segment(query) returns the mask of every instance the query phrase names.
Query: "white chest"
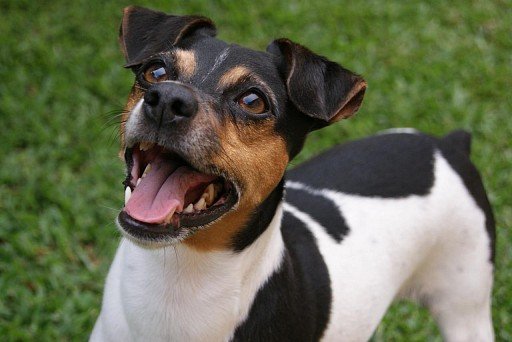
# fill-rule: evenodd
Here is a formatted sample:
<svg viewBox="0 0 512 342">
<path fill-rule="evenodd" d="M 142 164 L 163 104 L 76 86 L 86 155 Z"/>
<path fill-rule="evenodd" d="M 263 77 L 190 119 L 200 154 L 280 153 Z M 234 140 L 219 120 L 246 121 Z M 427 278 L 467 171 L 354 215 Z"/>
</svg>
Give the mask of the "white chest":
<svg viewBox="0 0 512 342">
<path fill-rule="evenodd" d="M 279 227 L 283 209 L 279 208 L 269 228 L 259 239 L 243 252 L 237 253 L 229 251 L 207 253 L 196 251 L 184 246 L 169 247 L 151 250 L 141 248 L 127 240 L 123 240 L 118 250 L 107 279 L 102 311 L 90 340 L 159 341 L 224 341 L 229 340 L 239 323 L 245 320 L 258 289 L 280 265 L 284 248 Z"/>
</svg>

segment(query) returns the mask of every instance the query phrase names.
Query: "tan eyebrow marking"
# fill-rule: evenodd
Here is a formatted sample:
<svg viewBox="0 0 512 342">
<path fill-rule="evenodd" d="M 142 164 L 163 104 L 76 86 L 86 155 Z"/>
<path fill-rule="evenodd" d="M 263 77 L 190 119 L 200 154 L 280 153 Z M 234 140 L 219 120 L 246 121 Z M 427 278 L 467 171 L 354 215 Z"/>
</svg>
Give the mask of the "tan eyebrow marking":
<svg viewBox="0 0 512 342">
<path fill-rule="evenodd" d="M 174 53 L 176 60 L 176 68 L 180 76 L 189 79 L 193 76 L 196 70 L 196 59 L 194 51 L 177 49 Z"/>
<path fill-rule="evenodd" d="M 237 66 L 229 70 L 224 73 L 219 80 L 218 85 L 219 89 L 223 88 L 227 88 L 238 83 L 244 79 L 251 76 L 251 71 L 244 66 Z"/>
</svg>

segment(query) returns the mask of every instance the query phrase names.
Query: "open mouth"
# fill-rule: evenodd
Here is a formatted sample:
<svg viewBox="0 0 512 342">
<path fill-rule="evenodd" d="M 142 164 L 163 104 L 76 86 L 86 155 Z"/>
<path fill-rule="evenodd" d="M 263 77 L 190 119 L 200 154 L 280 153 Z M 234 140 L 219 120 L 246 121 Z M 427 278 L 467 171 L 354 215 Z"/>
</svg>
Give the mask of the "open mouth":
<svg viewBox="0 0 512 342">
<path fill-rule="evenodd" d="M 206 225 L 216 220 L 235 206 L 238 199 L 236 188 L 232 182 L 219 175 L 204 173 L 194 168 L 184 159 L 173 152 L 151 142 L 141 142 L 125 150 L 125 159 L 127 166 L 127 177 L 124 182 L 125 188 L 125 205 L 118 218 L 119 225 L 132 237 L 143 239 L 150 239 L 170 237 L 183 237 L 184 228 L 198 228 Z"/>
</svg>

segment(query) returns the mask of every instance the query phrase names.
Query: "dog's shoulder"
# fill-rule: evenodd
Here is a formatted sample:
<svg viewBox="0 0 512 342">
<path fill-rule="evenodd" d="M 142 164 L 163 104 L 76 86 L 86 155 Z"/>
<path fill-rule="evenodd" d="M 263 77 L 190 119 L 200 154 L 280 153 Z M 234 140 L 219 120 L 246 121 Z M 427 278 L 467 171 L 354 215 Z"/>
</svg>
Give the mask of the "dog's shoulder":
<svg viewBox="0 0 512 342">
<path fill-rule="evenodd" d="M 282 217 L 281 230 L 285 247 L 279 269 L 272 274 L 259 290 L 253 302 L 247 319 L 238 326 L 233 336 L 233 341 L 244 341 L 254 339 L 256 335 L 258 341 L 292 341 L 305 340 L 314 341 L 319 340 L 327 327 L 330 315 L 332 296 L 331 281 L 326 263 L 320 251 L 317 240 L 305 223 L 289 212 L 285 210 Z"/>
</svg>

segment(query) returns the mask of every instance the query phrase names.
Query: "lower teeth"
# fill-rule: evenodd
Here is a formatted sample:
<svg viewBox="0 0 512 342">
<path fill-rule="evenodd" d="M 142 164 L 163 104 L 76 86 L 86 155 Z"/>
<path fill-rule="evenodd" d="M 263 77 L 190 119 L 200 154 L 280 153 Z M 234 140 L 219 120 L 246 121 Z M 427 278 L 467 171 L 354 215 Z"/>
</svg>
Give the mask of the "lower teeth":
<svg viewBox="0 0 512 342">
<path fill-rule="evenodd" d="M 172 219 L 174 213 L 170 213 L 165 219 L 164 222 L 167 224 L 171 223 Z"/>
<path fill-rule="evenodd" d="M 194 208 L 197 212 L 198 211 L 202 210 L 206 208 L 206 203 L 204 198 L 202 196 L 196 204 L 194 204 Z"/>
</svg>

